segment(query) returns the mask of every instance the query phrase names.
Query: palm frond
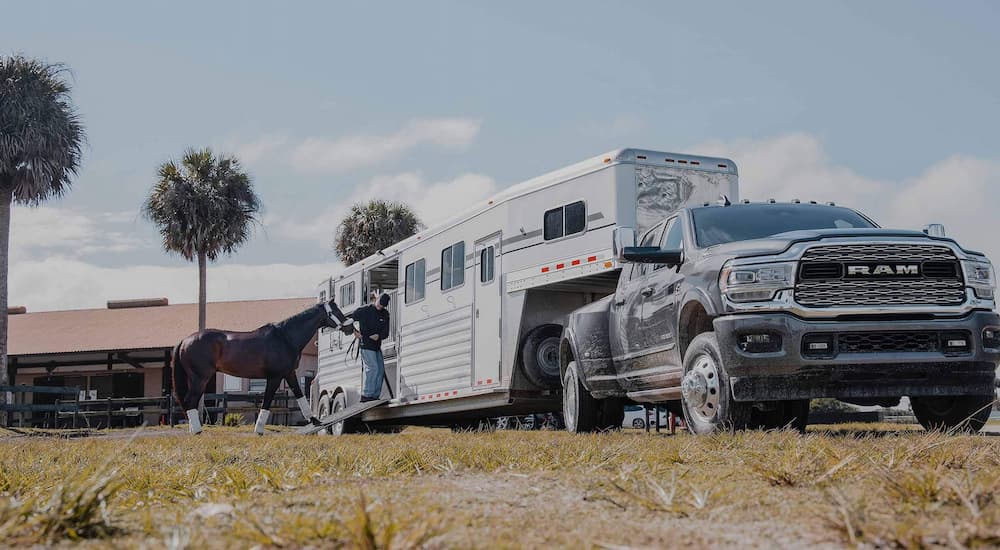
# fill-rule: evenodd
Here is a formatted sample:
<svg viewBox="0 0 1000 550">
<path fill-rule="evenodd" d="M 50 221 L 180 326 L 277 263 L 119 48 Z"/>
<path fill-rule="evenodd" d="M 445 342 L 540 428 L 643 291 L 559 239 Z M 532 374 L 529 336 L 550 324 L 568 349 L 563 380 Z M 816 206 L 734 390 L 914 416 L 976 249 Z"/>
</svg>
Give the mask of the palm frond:
<svg viewBox="0 0 1000 550">
<path fill-rule="evenodd" d="M 367 203 L 354 204 L 336 229 L 334 237 L 334 248 L 341 260 L 347 265 L 353 264 L 379 251 L 387 248 L 417 233 L 423 226 L 416 214 L 405 204 L 380 200 L 372 200 Z"/>
</svg>

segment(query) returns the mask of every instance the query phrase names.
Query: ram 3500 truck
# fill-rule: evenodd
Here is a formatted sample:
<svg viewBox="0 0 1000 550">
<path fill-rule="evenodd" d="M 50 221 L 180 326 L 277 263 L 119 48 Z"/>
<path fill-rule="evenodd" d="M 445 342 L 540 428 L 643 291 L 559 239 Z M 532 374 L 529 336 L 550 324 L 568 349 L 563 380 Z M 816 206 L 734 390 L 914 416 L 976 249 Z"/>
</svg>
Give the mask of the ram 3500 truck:
<svg viewBox="0 0 1000 550">
<path fill-rule="evenodd" d="M 985 255 L 964 249 L 953 240 L 924 232 L 882 229 L 859 212 L 830 204 L 769 203 L 710 205 L 679 210 L 637 239 L 632 230 L 620 229 L 615 233 L 616 253 L 623 267 L 615 293 L 573 312 L 566 322 L 560 345 L 565 423 L 570 432 L 604 429 L 619 425 L 624 402 L 661 403 L 681 415 L 695 434 L 749 427 L 805 427 L 811 398 L 835 398 L 855 404 L 892 406 L 906 395 L 919 422 L 927 429 L 979 430 L 989 417 L 996 395 L 996 370 L 1000 352 L 1000 318 L 995 311 L 995 273 Z"/>
</svg>

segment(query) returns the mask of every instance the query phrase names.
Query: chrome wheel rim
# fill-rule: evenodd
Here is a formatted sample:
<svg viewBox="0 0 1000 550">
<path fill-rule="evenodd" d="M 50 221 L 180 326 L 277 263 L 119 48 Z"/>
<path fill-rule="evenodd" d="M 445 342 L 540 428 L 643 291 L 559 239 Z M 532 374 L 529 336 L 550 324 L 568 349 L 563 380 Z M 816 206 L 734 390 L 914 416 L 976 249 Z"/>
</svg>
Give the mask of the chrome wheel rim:
<svg viewBox="0 0 1000 550">
<path fill-rule="evenodd" d="M 692 368 L 684 377 L 682 384 L 682 395 L 689 410 L 695 417 L 704 422 L 713 423 L 718 415 L 720 399 L 720 393 L 719 370 L 716 361 L 710 356 L 706 354 L 698 356 Z"/>
</svg>

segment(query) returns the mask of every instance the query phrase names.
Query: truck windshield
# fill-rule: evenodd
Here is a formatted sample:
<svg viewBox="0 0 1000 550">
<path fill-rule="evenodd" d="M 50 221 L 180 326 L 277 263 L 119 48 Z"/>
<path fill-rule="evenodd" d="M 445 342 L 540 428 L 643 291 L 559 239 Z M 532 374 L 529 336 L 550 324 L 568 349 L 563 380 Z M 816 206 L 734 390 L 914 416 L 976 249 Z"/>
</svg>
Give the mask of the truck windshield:
<svg viewBox="0 0 1000 550">
<path fill-rule="evenodd" d="M 825 229 L 871 228 L 873 224 L 857 213 L 847 208 L 821 205 L 801 204 L 740 204 L 727 207 L 704 207 L 691 209 L 697 243 L 701 248 L 731 242 L 763 238 L 791 231 Z"/>
</svg>

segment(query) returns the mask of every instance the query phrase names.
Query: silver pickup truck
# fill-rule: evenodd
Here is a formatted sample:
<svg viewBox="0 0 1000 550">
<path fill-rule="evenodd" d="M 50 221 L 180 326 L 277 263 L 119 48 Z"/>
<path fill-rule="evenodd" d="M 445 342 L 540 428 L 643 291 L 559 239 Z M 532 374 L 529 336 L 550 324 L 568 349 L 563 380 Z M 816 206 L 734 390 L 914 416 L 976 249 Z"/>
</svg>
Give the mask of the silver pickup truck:
<svg viewBox="0 0 1000 550">
<path fill-rule="evenodd" d="M 663 404 L 683 416 L 692 432 L 709 433 L 725 429 L 794 427 L 805 429 L 810 398 L 834 398 L 855 404 L 891 406 L 907 395 L 916 417 L 925 428 L 979 431 L 990 415 L 996 395 L 996 371 L 1000 353 L 1000 319 L 995 310 L 995 273 L 987 258 L 935 233 L 882 229 L 866 216 L 847 208 L 830 205 L 768 202 L 681 209 L 638 238 L 626 228 L 616 232 L 616 254 L 624 266 L 615 293 L 573 312 L 566 322 L 559 347 L 566 429 L 579 432 L 620 426 L 622 406 L 628 402 Z"/>
</svg>

